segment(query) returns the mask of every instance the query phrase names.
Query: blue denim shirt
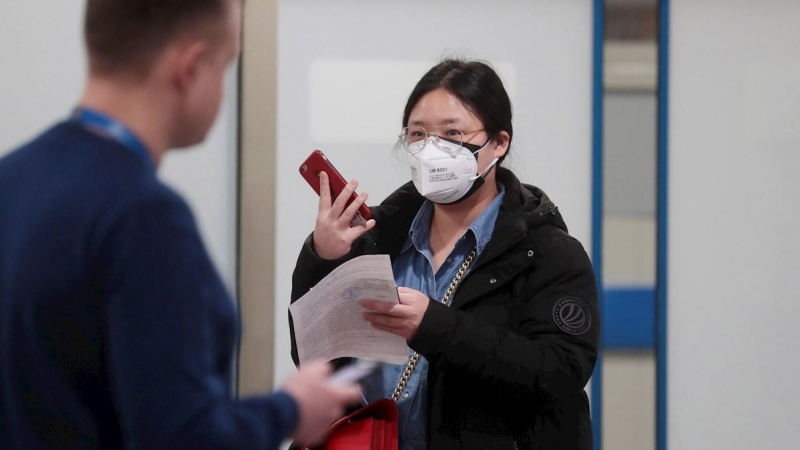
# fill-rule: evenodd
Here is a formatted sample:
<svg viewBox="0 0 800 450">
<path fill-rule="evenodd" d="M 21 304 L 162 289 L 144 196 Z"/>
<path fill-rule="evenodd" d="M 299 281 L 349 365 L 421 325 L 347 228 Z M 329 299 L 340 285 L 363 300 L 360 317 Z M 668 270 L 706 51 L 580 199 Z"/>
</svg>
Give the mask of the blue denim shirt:
<svg viewBox="0 0 800 450">
<path fill-rule="evenodd" d="M 393 266 L 394 277 L 397 285 L 418 290 L 436 300 L 441 301 L 464 260 L 473 248 L 477 245 L 476 259 L 491 238 L 500 206 L 504 196 L 504 187 L 498 183 L 499 194 L 472 223 L 435 275 L 429 244 L 430 225 L 433 213 L 433 204 L 427 200 L 420 209 L 411 225 L 409 236 Z M 397 403 L 400 417 L 398 430 L 399 438 L 399 450 L 425 450 L 427 446 L 427 381 L 428 361 L 421 356 L 413 373 L 400 398 Z M 370 402 L 382 398 L 390 398 L 407 364 L 399 365 L 383 364 L 380 370 L 361 382 L 362 392 L 366 401 Z M 409 357 L 413 355 L 414 351 L 409 348 Z"/>
</svg>

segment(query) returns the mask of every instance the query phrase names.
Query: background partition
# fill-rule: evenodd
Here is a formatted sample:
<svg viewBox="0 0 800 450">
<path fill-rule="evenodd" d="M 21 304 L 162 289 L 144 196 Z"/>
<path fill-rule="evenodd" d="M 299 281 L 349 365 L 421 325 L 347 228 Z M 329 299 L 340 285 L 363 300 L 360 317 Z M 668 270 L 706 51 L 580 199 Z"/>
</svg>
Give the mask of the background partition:
<svg viewBox="0 0 800 450">
<path fill-rule="evenodd" d="M 240 134 L 241 138 L 239 179 L 238 290 L 241 308 L 242 333 L 239 350 L 238 394 L 242 396 L 271 390 L 273 384 L 274 336 L 273 328 L 275 323 L 273 295 L 275 284 L 275 202 L 276 80 L 277 0 L 245 2 L 241 70 L 241 107 Z M 281 314 L 278 321 L 286 320 Z"/>
<path fill-rule="evenodd" d="M 800 270 L 800 207 L 797 171 L 800 166 L 800 38 L 800 2 L 776 0 L 754 1 L 671 0 L 669 82 L 669 356 L 668 427 L 670 449 L 768 449 L 797 448 L 800 436 L 797 420 L 800 415 L 800 362 L 796 356 L 800 334 L 796 321 L 800 312 L 798 274 Z"/>
</svg>

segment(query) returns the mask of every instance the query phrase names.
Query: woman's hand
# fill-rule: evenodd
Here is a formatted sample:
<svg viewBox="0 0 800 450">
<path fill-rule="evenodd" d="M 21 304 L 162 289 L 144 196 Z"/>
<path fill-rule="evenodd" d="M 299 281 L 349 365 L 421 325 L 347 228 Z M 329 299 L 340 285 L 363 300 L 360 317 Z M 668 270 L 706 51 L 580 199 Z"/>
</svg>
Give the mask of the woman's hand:
<svg viewBox="0 0 800 450">
<path fill-rule="evenodd" d="M 369 219 L 364 226 L 349 227 L 358 210 L 368 197 L 367 193 L 363 192 L 345 209 L 346 203 L 358 185 L 357 181 L 353 180 L 348 183 L 336 199 L 332 201 L 331 196 L 328 175 L 324 172 L 320 172 L 320 193 L 318 214 L 313 236 L 314 249 L 321 258 L 330 260 L 340 258 L 349 252 L 354 241 L 364 233 L 375 226 L 375 219 Z"/>
<path fill-rule="evenodd" d="M 360 305 L 368 310 L 363 316 L 374 328 L 392 333 L 403 337 L 407 340 L 411 339 L 416 332 L 428 307 L 430 300 L 428 296 L 421 292 L 410 288 L 398 287 L 400 304 L 395 304 L 373 300 L 361 300 Z"/>
</svg>

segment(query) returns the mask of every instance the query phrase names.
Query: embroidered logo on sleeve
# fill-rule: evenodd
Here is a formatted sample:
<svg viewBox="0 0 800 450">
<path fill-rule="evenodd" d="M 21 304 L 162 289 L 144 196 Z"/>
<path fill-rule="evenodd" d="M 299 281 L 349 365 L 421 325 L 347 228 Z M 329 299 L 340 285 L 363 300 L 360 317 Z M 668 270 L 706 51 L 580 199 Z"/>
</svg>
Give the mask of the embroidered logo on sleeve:
<svg viewBox="0 0 800 450">
<path fill-rule="evenodd" d="M 576 335 L 581 335 L 587 332 L 591 326 L 591 316 L 588 308 L 582 300 L 574 297 L 566 297 L 559 300 L 555 305 L 553 309 L 553 318 L 558 327 L 563 331 L 569 334 Z"/>
</svg>

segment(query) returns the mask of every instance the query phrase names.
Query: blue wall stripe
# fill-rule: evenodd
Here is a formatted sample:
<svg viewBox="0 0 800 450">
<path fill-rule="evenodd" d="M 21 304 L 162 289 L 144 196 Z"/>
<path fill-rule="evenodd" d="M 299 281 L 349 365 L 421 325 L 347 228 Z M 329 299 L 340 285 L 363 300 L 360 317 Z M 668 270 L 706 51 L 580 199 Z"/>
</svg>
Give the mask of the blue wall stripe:
<svg viewBox="0 0 800 450">
<path fill-rule="evenodd" d="M 658 175 L 657 220 L 657 258 L 656 307 L 657 321 L 657 367 L 656 372 L 657 382 L 656 403 L 657 401 L 656 424 L 657 450 L 668 450 L 667 416 L 668 407 L 667 398 L 668 387 L 667 370 L 667 325 L 668 297 L 667 292 L 668 270 L 668 160 L 669 65 L 669 40 L 670 6 L 669 0 L 659 0 L 658 83 Z"/>
<path fill-rule="evenodd" d="M 603 74 L 604 8 L 604 0 L 593 0 L 593 95 L 592 118 L 593 122 L 592 135 L 592 260 L 598 286 L 600 312 L 603 310 L 602 267 L 602 246 L 603 234 L 602 229 L 603 207 Z M 592 379 L 591 388 L 591 411 L 593 426 L 593 441 L 595 450 L 602 450 L 602 352 L 599 352 Z M 601 349 L 603 348 L 601 332 Z"/>
<path fill-rule="evenodd" d="M 655 292 L 653 288 L 643 287 L 639 288 L 606 288 L 604 295 L 604 304 L 602 312 L 602 330 L 604 349 L 653 349 L 656 341 L 655 318 Z"/>
</svg>

